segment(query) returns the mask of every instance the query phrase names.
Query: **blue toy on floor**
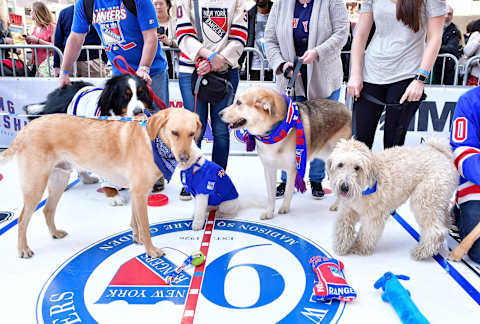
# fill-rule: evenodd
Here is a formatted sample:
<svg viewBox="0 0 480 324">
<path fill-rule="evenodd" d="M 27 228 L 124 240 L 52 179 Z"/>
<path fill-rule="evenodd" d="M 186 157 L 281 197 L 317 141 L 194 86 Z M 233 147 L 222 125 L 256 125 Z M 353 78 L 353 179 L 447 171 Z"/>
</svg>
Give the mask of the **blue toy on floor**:
<svg viewBox="0 0 480 324">
<path fill-rule="evenodd" d="M 383 288 L 382 298 L 384 302 L 390 302 L 390 303 L 404 324 L 429 324 L 429 322 L 423 315 L 411 299 L 409 291 L 405 289 L 398 279 L 409 280 L 409 276 L 399 275 L 395 275 L 391 272 L 387 272 L 379 279 L 375 282 L 374 286 L 376 289 Z"/>
</svg>

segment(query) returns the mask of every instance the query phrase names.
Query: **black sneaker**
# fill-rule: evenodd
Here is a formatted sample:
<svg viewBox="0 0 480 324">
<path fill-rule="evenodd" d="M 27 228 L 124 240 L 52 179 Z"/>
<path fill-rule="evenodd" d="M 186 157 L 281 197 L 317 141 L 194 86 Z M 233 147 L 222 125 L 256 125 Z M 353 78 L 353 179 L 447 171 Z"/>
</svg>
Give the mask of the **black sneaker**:
<svg viewBox="0 0 480 324">
<path fill-rule="evenodd" d="M 311 182 L 311 185 L 312 195 L 314 199 L 323 199 L 325 195 L 325 193 L 322 187 L 322 186 L 321 182 Z"/>
<path fill-rule="evenodd" d="M 184 186 L 183 188 L 182 186 L 182 189 L 180 193 L 180 200 L 182 200 L 187 201 L 192 199 L 192 198 L 191 194 L 186 191 Z"/>
<path fill-rule="evenodd" d="M 276 199 L 280 199 L 284 197 L 286 185 L 287 184 L 282 182 L 277 186 L 276 191 Z"/>
<path fill-rule="evenodd" d="M 160 192 L 160 191 L 164 190 L 165 184 L 165 180 L 163 176 L 161 177 L 160 177 L 154 185 L 152 189 L 152 193 Z"/>
</svg>

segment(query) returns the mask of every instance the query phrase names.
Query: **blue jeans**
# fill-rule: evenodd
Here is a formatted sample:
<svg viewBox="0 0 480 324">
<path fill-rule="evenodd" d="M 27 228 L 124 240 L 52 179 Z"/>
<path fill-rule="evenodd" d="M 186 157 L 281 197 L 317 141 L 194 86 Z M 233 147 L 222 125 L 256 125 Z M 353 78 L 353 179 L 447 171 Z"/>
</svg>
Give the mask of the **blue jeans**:
<svg viewBox="0 0 480 324">
<path fill-rule="evenodd" d="M 151 87 L 154 93 L 166 104 L 167 108 L 169 107 L 169 91 L 168 87 L 169 83 L 168 74 L 168 70 L 165 70 L 161 72 L 152 76 L 151 75 L 152 82 Z M 153 107 L 155 112 L 158 112 L 160 109 L 153 101 Z"/>
<path fill-rule="evenodd" d="M 224 169 L 226 170 L 229 152 L 230 138 L 228 124 L 222 121 L 218 113 L 226 107 L 232 104 L 235 96 L 239 81 L 239 73 L 237 68 L 231 70 L 229 74 L 229 79 L 234 89 L 230 89 L 225 97 L 221 102 L 214 104 L 210 104 L 210 116 L 213 139 L 213 144 L 212 161 L 218 164 Z M 195 97 L 192 92 L 191 81 L 192 73 L 179 73 L 179 84 L 183 102 L 185 108 L 193 112 L 195 108 Z M 208 103 L 198 99 L 197 102 L 196 112 L 199 116 L 202 124 L 202 128 L 201 133 L 197 141 L 197 145 L 200 147 L 204 135 L 208 120 Z"/>
<path fill-rule="evenodd" d="M 480 221 L 480 200 L 474 200 L 472 201 L 468 201 L 460 205 L 460 212 L 456 216 L 456 224 L 459 230 L 460 238 L 463 239 L 467 236 Z M 478 239 L 472 246 L 468 253 L 469 257 L 475 262 L 480 263 L 480 239 Z"/>
<path fill-rule="evenodd" d="M 325 177 L 325 163 L 323 160 L 315 158 L 310 163 L 309 176 L 310 182 L 316 182 L 321 183 Z M 327 99 L 338 101 L 340 93 L 340 89 L 336 89 Z M 286 172 L 282 171 L 281 178 L 282 182 L 286 184 L 287 177 Z M 297 96 L 296 99 L 297 102 L 303 102 L 307 100 L 305 96 Z"/>
</svg>

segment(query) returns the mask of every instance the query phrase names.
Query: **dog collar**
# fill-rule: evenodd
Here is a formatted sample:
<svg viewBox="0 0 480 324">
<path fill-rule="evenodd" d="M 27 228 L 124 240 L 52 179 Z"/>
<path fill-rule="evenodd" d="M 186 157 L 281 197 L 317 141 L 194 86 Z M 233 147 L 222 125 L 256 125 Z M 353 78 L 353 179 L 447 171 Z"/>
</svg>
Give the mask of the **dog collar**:
<svg viewBox="0 0 480 324">
<path fill-rule="evenodd" d="M 378 181 L 376 181 L 373 186 L 368 188 L 362 192 L 362 195 L 369 195 L 375 193 L 377 189 L 377 185 Z"/>
</svg>

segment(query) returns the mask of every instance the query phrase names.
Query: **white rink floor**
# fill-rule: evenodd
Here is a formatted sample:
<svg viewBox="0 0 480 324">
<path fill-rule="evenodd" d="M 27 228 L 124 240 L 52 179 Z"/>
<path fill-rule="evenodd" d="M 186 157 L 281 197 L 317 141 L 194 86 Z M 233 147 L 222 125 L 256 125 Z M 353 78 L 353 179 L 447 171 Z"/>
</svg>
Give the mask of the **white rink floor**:
<svg viewBox="0 0 480 324">
<path fill-rule="evenodd" d="M 64 239 L 56 240 L 50 237 L 41 210 L 35 212 L 28 230 L 29 245 L 36 254 L 30 259 L 19 259 L 17 253 L 17 225 L 5 230 L 21 210 L 21 198 L 15 166 L 9 165 L 0 169 L 4 178 L 0 182 L 0 211 L 13 211 L 16 215 L 9 221 L 0 223 L 0 288 L 0 323 L 189 323 L 193 317 L 183 317 L 191 278 L 203 273 L 203 281 L 193 318 L 193 323 L 330 323 L 401 323 L 391 305 L 382 301 L 380 291 L 373 288 L 373 283 L 387 271 L 410 276 L 412 280 L 401 282 L 411 293 L 412 299 L 430 323 L 477 323 L 480 317 L 480 277 L 463 263 L 447 264 L 450 274 L 434 259 L 418 262 L 411 259 L 409 253 L 417 242 L 395 219 L 390 218 L 374 255 L 366 257 L 350 255 L 338 258 L 345 264 L 344 274 L 348 283 L 358 292 L 358 299 L 350 304 L 338 303 L 322 304 L 310 300 L 313 281 L 316 277 L 307 263 L 309 257 L 319 254 L 336 257 L 331 246 L 335 214 L 327 209 L 334 200 L 332 195 L 321 201 L 312 200 L 310 192 L 294 195 L 291 214 L 277 215 L 270 221 L 259 221 L 260 209 L 242 210 L 234 220 L 216 220 L 210 242 L 205 270 L 188 268 L 180 283 L 167 287 L 163 282 L 166 273 L 184 260 L 185 255 L 200 249 L 203 233 L 190 231 L 193 202 L 183 202 L 178 199 L 180 184 L 178 173 L 164 191 L 171 201 L 165 207 L 148 207 L 154 245 L 165 248 L 166 258 L 159 261 L 145 260 L 143 246 L 133 245 L 129 234 L 130 206 L 110 207 L 103 195 L 96 192 L 98 185 L 77 184 L 65 193 L 59 205 L 56 220 L 57 227 L 70 233 Z M 258 157 L 230 157 L 228 172 L 240 194 L 255 195 L 262 199 L 266 196 L 263 169 Z M 418 228 L 406 205 L 397 211 L 414 229 Z M 452 268 L 458 271 L 462 285 L 452 278 Z M 471 286 L 468 293 L 462 286 Z"/>
</svg>

